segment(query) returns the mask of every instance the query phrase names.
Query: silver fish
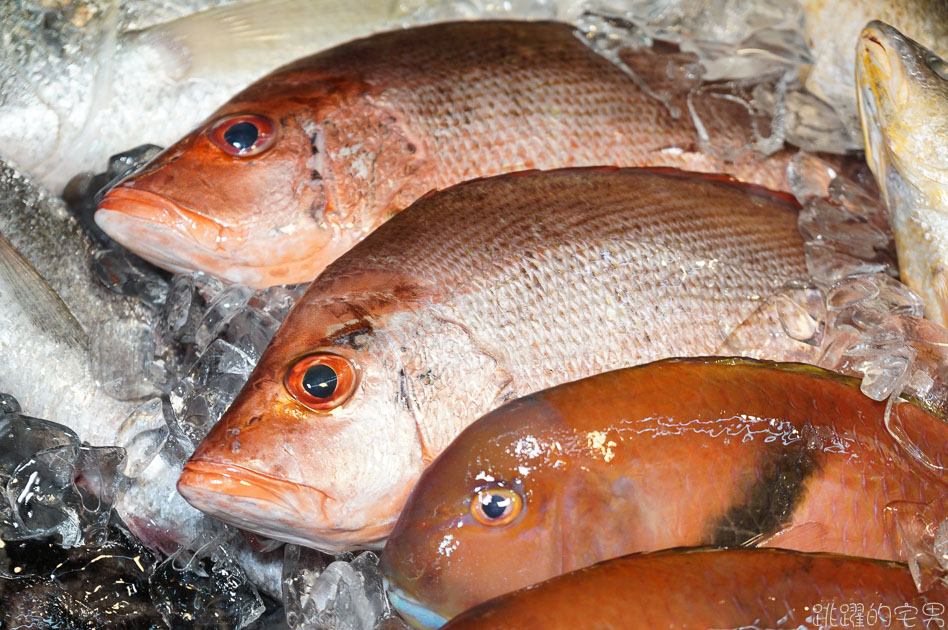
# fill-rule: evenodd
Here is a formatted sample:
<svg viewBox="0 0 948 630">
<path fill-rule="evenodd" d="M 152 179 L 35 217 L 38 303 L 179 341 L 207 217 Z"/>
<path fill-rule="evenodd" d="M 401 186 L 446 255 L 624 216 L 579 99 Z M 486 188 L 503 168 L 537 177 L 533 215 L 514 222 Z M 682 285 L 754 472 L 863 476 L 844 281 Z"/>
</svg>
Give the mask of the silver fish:
<svg viewBox="0 0 948 630">
<path fill-rule="evenodd" d="M 82 439 L 96 445 L 114 444 L 116 430 L 135 404 L 117 400 L 106 394 L 97 382 L 89 357 L 90 337 L 109 330 L 118 335 L 136 329 L 153 316 L 141 302 L 111 292 L 94 277 L 91 266 L 96 248 L 60 199 L 40 187 L 9 165 L 0 163 L 0 251 L 0 367 L 0 390 L 18 398 L 26 414 L 61 423 L 73 429 Z"/>
</svg>

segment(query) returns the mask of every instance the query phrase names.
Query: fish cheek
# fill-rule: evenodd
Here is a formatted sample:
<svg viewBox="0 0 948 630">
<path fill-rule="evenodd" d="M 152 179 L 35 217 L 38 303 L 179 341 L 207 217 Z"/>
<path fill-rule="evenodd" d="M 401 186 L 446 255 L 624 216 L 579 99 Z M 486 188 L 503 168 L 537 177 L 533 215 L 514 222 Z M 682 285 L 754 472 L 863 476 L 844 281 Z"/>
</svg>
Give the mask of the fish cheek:
<svg viewBox="0 0 948 630">
<path fill-rule="evenodd" d="M 334 211 L 340 214 L 336 222 L 357 220 L 356 212 L 364 216 L 359 220 L 369 232 L 426 192 L 431 187 L 429 178 L 418 176 L 426 162 L 423 144 L 411 134 L 405 132 L 397 114 L 361 95 L 323 120 L 324 145 L 326 153 L 321 162 L 332 175 L 329 196 L 335 203 Z"/>
</svg>

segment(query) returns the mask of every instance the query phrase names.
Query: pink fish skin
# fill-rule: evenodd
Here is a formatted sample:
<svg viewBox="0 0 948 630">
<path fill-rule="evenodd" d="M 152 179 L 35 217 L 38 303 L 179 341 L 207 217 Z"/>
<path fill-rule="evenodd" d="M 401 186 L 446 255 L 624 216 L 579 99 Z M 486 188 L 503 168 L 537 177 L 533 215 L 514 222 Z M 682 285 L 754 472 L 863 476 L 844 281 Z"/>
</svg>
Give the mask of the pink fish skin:
<svg viewBox="0 0 948 630">
<path fill-rule="evenodd" d="M 228 280 L 259 287 L 309 281 L 371 231 L 425 193 L 471 179 L 520 170 L 603 165 L 632 166 L 669 166 L 707 172 L 726 172 L 746 181 L 788 190 L 785 170 L 791 151 L 782 150 L 768 158 L 743 147 L 747 142 L 748 115 L 741 105 L 707 95 L 690 99 L 702 116 L 710 143 L 729 159 L 705 151 L 690 116 L 687 91 L 675 92 L 671 105 L 682 114 L 674 118 L 667 107 L 641 89 L 626 73 L 579 41 L 570 25 L 548 22 L 470 21 L 438 24 L 378 34 L 328 50 L 278 69 L 233 97 L 193 131 L 110 192 L 101 202 L 95 220 L 108 235 L 143 257 L 171 271 L 202 270 Z M 630 61 L 644 75 L 665 67 L 652 53 L 641 53 Z"/>
<path fill-rule="evenodd" d="M 269 537 L 327 549 L 381 546 L 421 471 L 471 422 L 507 400 L 592 374 L 670 356 L 711 354 L 779 285 L 806 274 L 795 202 L 787 196 L 720 176 L 668 170 L 600 168 L 521 173 L 468 182 L 418 200 L 336 261 L 313 283 L 284 322 L 235 401 L 194 452 L 177 486 L 191 504 L 214 516 Z M 311 368 L 339 378 L 321 403 L 301 390 L 302 378 Z M 783 330 L 761 326 L 748 331 L 748 340 L 764 342 Z"/>
</svg>

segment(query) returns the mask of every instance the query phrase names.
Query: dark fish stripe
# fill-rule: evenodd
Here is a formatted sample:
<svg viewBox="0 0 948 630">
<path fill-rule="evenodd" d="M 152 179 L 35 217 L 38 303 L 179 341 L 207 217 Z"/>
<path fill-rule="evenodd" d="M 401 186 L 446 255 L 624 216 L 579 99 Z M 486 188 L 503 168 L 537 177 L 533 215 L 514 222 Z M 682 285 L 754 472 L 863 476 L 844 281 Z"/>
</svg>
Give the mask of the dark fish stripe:
<svg viewBox="0 0 948 630">
<path fill-rule="evenodd" d="M 762 469 L 755 483 L 745 491 L 746 501 L 731 507 L 711 528 L 710 545 L 738 547 L 756 537 L 774 534 L 790 523 L 794 512 L 804 497 L 807 479 L 818 471 L 819 465 L 804 440 L 787 447 L 769 451 L 761 465 Z"/>
</svg>

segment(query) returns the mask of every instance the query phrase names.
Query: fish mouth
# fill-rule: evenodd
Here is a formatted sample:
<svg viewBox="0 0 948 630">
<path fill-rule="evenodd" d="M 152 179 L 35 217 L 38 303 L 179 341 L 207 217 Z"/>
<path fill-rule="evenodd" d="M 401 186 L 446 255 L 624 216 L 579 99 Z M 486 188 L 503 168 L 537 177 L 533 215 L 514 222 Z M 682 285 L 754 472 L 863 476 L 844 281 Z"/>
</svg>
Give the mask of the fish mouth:
<svg viewBox="0 0 948 630">
<path fill-rule="evenodd" d="M 308 281 L 315 277 L 325 264 L 325 244 L 317 238 L 308 238 L 303 234 L 296 236 L 303 239 L 302 246 L 292 246 L 284 240 L 279 243 L 246 237 L 240 230 L 223 224 L 160 194 L 120 184 L 108 192 L 99 204 L 94 216 L 96 224 L 110 237 L 139 256 L 160 267 L 176 273 L 202 271 L 227 281 L 259 288 Z M 297 257 L 290 258 L 283 255 L 287 251 L 304 252 Z"/>
<path fill-rule="evenodd" d="M 449 619 L 434 612 L 422 604 L 416 599 L 391 582 L 383 576 L 383 581 L 392 606 L 403 619 L 415 628 L 422 630 L 432 630 L 440 627 L 446 623 Z"/>
<path fill-rule="evenodd" d="M 888 87 L 892 77 L 892 68 L 888 50 L 883 42 L 885 38 L 883 34 L 871 25 L 860 33 L 856 54 L 856 81 L 857 103 L 860 115 L 867 161 L 872 171 L 878 175 L 877 180 L 881 181 L 889 163 L 888 140 L 881 109 L 887 103 L 892 103 Z M 885 186 L 881 185 L 883 195 L 886 196 Z"/>
<path fill-rule="evenodd" d="M 178 492 L 194 507 L 214 517 L 246 530 L 283 541 L 333 552 L 339 552 L 351 549 L 352 530 L 334 527 L 328 515 L 336 501 L 324 492 L 306 485 L 271 477 L 240 466 L 203 460 L 191 460 L 186 463 L 177 484 Z M 357 530 L 358 538 L 365 547 L 380 546 L 386 533 L 383 525 L 377 533 L 373 528 Z"/>
</svg>

